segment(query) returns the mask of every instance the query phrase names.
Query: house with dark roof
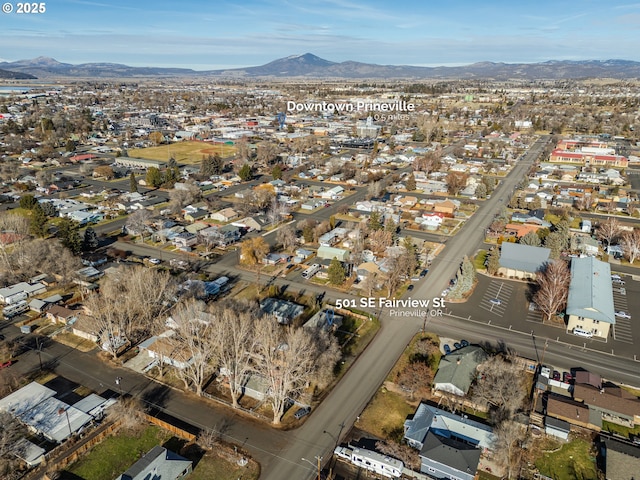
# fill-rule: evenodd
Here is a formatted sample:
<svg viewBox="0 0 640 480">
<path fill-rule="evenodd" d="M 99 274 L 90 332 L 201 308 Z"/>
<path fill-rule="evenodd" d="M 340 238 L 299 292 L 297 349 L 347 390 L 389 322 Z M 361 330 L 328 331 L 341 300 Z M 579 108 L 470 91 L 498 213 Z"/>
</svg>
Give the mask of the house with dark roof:
<svg viewBox="0 0 640 480">
<path fill-rule="evenodd" d="M 433 381 L 433 387 L 435 391 L 447 392 L 460 396 L 466 395 L 476 374 L 477 366 L 486 361 L 488 357 L 481 347 L 474 345 L 468 345 L 468 346 L 460 348 L 441 358 L 439 366 Z"/>
<path fill-rule="evenodd" d="M 605 470 L 605 478 L 608 480 L 633 480 L 638 478 L 638 473 L 640 470 L 640 447 L 634 445 L 627 442 L 620 441 L 612 438 L 605 438 L 601 447 L 601 453 L 604 458 Z"/>
<path fill-rule="evenodd" d="M 606 384 L 599 388 L 583 384 L 575 384 L 573 394 L 574 400 L 580 401 L 589 406 L 589 409 L 598 412 L 603 420 L 632 428 L 636 425 L 640 425 L 640 399 L 633 395 L 629 392 L 613 384 Z"/>
<path fill-rule="evenodd" d="M 429 432 L 424 442 L 424 445 L 420 452 L 421 464 L 420 471 L 434 478 L 443 479 L 447 479 L 454 478 L 462 480 L 473 480 L 479 464 L 481 452 L 478 448 L 452 438 L 448 438 L 437 435 L 433 432 Z"/>
<path fill-rule="evenodd" d="M 567 331 L 572 333 L 575 329 L 589 332 L 594 336 L 607 339 L 609 335 L 611 326 L 615 324 L 615 316 L 610 265 L 591 257 L 573 258 L 571 262 L 571 278 L 567 302 L 566 313 L 568 317 Z"/>
<path fill-rule="evenodd" d="M 155 446 L 126 471 L 115 480 L 178 480 L 187 476 L 192 470 L 192 462 L 181 456 L 161 446 Z"/>
<path fill-rule="evenodd" d="M 501 248 L 498 274 L 507 277 L 514 277 L 522 279 L 534 279 L 536 272 L 540 270 L 549 261 L 550 249 L 508 242 L 503 242 Z"/>
<path fill-rule="evenodd" d="M 564 421 L 577 426 L 592 429 L 590 430 L 600 431 L 602 427 L 602 418 L 599 413 L 590 409 L 588 405 L 559 395 L 555 395 L 550 393 L 542 401 L 546 400 L 545 409 L 546 417 Z"/>
</svg>

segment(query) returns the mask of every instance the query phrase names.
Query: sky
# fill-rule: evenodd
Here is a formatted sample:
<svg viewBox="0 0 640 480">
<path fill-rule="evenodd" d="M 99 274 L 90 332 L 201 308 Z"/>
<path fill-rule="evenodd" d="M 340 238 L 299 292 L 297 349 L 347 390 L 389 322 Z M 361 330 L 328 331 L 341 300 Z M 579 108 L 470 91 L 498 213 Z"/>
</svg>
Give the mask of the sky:
<svg viewBox="0 0 640 480">
<path fill-rule="evenodd" d="M 0 13 L 0 62 L 47 56 L 66 63 L 112 62 L 136 66 L 178 67 L 204 70 L 262 65 L 276 59 L 309 52 L 335 62 L 350 60 L 377 64 L 439 66 L 463 65 L 484 61 L 514 63 L 532 63 L 550 60 L 593 60 L 622 59 L 640 61 L 640 3 L 614 0 L 424 0 L 420 1 L 386 0 L 250 0 L 238 1 L 216 0 L 53 0 L 44 2 L 44 13 L 17 14 L 18 2 L 2 0 L 4 13 Z M 13 11 L 6 14 L 8 2 Z"/>
</svg>

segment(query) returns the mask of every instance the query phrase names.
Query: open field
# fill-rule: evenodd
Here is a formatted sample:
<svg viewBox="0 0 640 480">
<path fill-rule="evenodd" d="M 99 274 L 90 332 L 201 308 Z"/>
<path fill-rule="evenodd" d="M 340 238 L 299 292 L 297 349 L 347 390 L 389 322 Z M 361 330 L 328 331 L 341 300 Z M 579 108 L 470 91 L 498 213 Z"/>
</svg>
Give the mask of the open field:
<svg viewBox="0 0 640 480">
<path fill-rule="evenodd" d="M 598 476 L 596 467 L 595 458 L 591 456 L 591 444 L 584 440 L 580 439 L 576 439 L 564 445 L 557 451 L 550 453 L 544 453 L 542 457 L 536 462 L 536 466 L 543 475 L 551 477 L 558 480 L 571 480 L 575 479 L 592 480 L 596 480 Z"/>
<path fill-rule="evenodd" d="M 204 156 L 217 154 L 224 158 L 235 154 L 236 149 L 233 145 L 219 144 L 215 144 L 198 141 L 187 141 L 172 144 L 140 149 L 131 149 L 128 153 L 130 157 L 147 159 L 167 162 L 171 156 L 179 163 L 186 164 L 200 164 Z"/>
</svg>

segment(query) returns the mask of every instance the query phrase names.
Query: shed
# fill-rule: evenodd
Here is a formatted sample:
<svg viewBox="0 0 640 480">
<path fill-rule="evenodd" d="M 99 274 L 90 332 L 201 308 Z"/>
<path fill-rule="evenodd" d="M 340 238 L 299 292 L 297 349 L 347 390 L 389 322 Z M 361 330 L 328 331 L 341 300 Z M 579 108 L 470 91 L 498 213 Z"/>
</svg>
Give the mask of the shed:
<svg viewBox="0 0 640 480">
<path fill-rule="evenodd" d="M 563 440 L 568 440 L 568 436 L 570 432 L 570 425 L 568 422 L 552 417 L 547 416 L 545 419 L 545 433 L 547 434 Z"/>
</svg>

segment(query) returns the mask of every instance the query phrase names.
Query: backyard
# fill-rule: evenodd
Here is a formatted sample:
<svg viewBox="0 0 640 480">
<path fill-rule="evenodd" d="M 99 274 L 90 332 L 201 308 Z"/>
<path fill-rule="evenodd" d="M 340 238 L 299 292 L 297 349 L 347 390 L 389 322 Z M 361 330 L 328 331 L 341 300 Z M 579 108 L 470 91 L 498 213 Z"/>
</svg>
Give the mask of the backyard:
<svg viewBox="0 0 640 480">
<path fill-rule="evenodd" d="M 577 439 L 563 445 L 556 451 L 545 453 L 537 460 L 535 464 L 541 474 L 552 478 L 556 480 L 572 480 L 576 479 L 589 480 L 598 480 L 595 456 L 592 453 L 592 444 L 583 439 Z"/>
</svg>

